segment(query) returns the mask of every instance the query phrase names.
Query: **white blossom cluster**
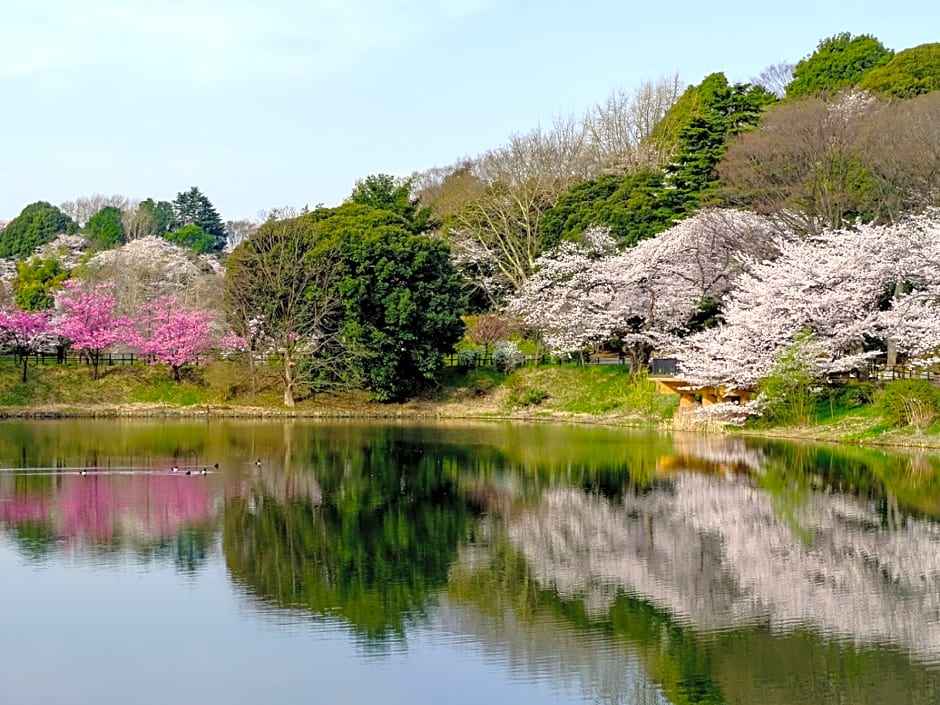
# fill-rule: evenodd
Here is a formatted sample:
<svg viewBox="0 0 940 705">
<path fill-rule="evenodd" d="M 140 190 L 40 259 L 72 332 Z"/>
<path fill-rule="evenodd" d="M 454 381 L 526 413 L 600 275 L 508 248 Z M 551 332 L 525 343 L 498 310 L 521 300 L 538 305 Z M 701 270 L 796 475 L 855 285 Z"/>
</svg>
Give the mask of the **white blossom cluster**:
<svg viewBox="0 0 940 705">
<path fill-rule="evenodd" d="M 940 610 L 940 533 L 934 523 L 908 517 L 896 528 L 884 528 L 876 508 L 851 496 L 814 491 L 795 507 L 780 507 L 781 499 L 764 490 L 749 475 L 713 475 L 680 471 L 669 484 L 641 496 L 625 495 L 620 504 L 572 489 L 556 488 L 544 493 L 541 503 L 508 520 L 509 539 L 524 556 L 538 583 L 569 597 L 582 597 L 601 614 L 622 591 L 669 611 L 673 618 L 703 631 L 732 629 L 754 623 L 766 623 L 775 633 L 808 628 L 861 644 L 890 642 L 919 658 L 934 659 L 940 652 L 940 622 L 923 618 Z"/>
<path fill-rule="evenodd" d="M 892 341 L 913 364 L 929 364 L 940 345 L 940 211 L 934 210 L 892 225 L 860 225 L 850 230 L 826 231 L 815 237 L 777 241 L 780 255 L 772 260 L 741 258 L 746 270 L 723 302 L 724 325 L 689 337 L 683 342 L 680 365 L 683 376 L 693 384 L 750 387 L 769 372 L 777 355 L 802 331 L 811 330 L 819 355 L 816 361 L 820 374 L 856 369 L 873 355 L 864 349 L 870 341 Z"/>
<path fill-rule="evenodd" d="M 131 241 L 119 248 L 98 253 L 87 262 L 86 277 L 93 281 L 110 281 L 114 283 L 119 309 L 123 312 L 134 310 L 143 303 L 168 295 L 180 297 L 188 304 L 200 304 L 207 309 L 218 298 L 223 270 L 217 259 L 203 255 L 196 255 L 160 237 L 150 236 Z"/>
<path fill-rule="evenodd" d="M 750 418 L 761 415 L 761 402 L 756 399 L 744 404 L 736 402 L 723 402 L 695 408 L 690 415 L 692 423 L 705 425 L 714 423 L 722 425 L 741 426 Z"/>
<path fill-rule="evenodd" d="M 536 271 L 509 304 L 506 311 L 519 317 L 526 325 L 539 331 L 548 347 L 559 352 L 578 350 L 597 342 L 614 339 L 630 350 L 647 352 L 675 343 L 703 301 L 722 297 L 742 270 L 741 254 L 757 258 L 774 255 L 782 236 L 771 222 L 760 216 L 742 211 L 707 209 L 656 237 L 619 252 L 605 229 L 588 230 L 584 244 L 564 243 L 539 258 Z"/>
</svg>

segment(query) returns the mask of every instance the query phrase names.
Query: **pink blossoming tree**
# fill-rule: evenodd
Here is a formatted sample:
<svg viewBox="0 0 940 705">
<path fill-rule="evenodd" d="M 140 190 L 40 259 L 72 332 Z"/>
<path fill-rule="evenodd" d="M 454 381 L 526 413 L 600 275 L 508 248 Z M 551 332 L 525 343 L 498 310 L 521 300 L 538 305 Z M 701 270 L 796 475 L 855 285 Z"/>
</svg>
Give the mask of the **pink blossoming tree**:
<svg viewBox="0 0 940 705">
<path fill-rule="evenodd" d="M 155 362 L 167 365 L 171 368 L 175 382 L 181 381 L 180 370 L 184 365 L 196 362 L 198 355 L 213 345 L 214 340 L 211 334 L 212 319 L 207 312 L 189 308 L 180 303 L 175 296 L 169 294 L 139 308 L 137 324 L 138 334 L 135 343 L 142 354 L 153 356 Z"/>
<path fill-rule="evenodd" d="M 97 379 L 102 353 L 116 343 L 128 341 L 131 321 L 115 314 L 116 302 L 111 284 L 102 284 L 85 289 L 76 279 L 64 282 L 56 297 L 55 304 L 56 311 L 54 329 L 56 334 L 69 340 L 72 348 L 86 354 L 93 367 L 93 378 Z"/>
<path fill-rule="evenodd" d="M 14 354 L 22 361 L 22 381 L 27 382 L 27 366 L 30 355 L 38 352 L 53 343 L 53 338 L 50 326 L 50 316 L 48 311 L 30 312 L 15 310 L 13 311 L 0 311 L 0 341 L 13 350 Z"/>
</svg>

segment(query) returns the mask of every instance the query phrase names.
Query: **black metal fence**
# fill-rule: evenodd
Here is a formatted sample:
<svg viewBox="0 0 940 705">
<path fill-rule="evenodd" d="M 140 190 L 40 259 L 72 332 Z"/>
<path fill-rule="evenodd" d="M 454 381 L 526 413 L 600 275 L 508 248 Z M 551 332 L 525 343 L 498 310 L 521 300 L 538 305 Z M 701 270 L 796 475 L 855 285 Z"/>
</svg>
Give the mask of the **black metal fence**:
<svg viewBox="0 0 940 705">
<path fill-rule="evenodd" d="M 536 357 L 532 355 L 521 356 L 515 366 L 531 366 L 571 364 L 584 365 L 602 365 L 631 367 L 630 360 L 621 355 L 612 354 L 574 354 L 554 355 L 543 354 Z M 485 354 L 481 352 L 476 354 L 456 353 L 446 355 L 444 359 L 445 366 L 468 368 L 493 368 L 498 366 L 492 353 Z M 674 358 L 657 358 L 650 361 L 648 368 L 650 374 L 660 376 L 673 376 L 677 374 L 678 360 Z"/>
<path fill-rule="evenodd" d="M 66 353 L 44 352 L 34 353 L 29 356 L 31 362 L 42 365 L 88 365 L 92 364 L 91 356 L 80 352 L 70 351 Z M 98 362 L 99 366 L 112 366 L 155 363 L 156 359 L 154 355 L 143 355 L 129 352 L 102 353 Z M 0 352 L 0 360 L 12 361 L 18 363 L 22 363 L 22 357 L 10 352 Z M 218 358 L 217 355 L 204 354 L 197 357 L 195 364 L 204 363 Z"/>
</svg>

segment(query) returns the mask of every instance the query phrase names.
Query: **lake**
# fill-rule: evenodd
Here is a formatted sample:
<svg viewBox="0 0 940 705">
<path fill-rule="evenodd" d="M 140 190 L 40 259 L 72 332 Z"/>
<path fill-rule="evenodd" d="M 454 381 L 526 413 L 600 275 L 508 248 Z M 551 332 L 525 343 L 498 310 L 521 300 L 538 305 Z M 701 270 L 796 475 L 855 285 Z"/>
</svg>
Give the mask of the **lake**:
<svg viewBox="0 0 940 705">
<path fill-rule="evenodd" d="M 671 436 L 591 427 L 468 423 L 444 425 L 235 421 L 0 421 L 0 691 L 4 703 L 378 703 L 575 703 L 796 705 L 940 703 L 940 460 L 938 456 L 764 442 L 733 437 Z"/>
</svg>

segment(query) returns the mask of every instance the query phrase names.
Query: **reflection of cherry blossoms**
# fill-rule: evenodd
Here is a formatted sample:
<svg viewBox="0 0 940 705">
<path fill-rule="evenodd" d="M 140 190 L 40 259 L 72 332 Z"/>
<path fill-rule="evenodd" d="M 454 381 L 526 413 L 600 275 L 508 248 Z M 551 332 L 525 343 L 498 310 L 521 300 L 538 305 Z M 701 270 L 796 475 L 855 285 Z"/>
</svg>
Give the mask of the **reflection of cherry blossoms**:
<svg viewBox="0 0 940 705">
<path fill-rule="evenodd" d="M 877 512 L 854 497 L 812 492 L 795 506 L 781 506 L 781 500 L 757 487 L 749 476 L 716 477 L 683 471 L 666 486 L 641 496 L 627 495 L 619 504 L 572 489 L 555 489 L 545 494 L 541 505 L 509 520 L 509 536 L 540 582 L 567 597 L 580 596 L 602 612 L 622 590 L 668 611 L 676 619 L 700 630 L 729 629 L 755 623 L 767 623 L 780 632 L 809 627 L 828 635 L 865 644 L 885 642 L 898 645 L 919 658 L 935 659 L 940 653 L 940 528 L 933 522 L 910 519 L 891 529 L 884 528 Z"/>
<path fill-rule="evenodd" d="M 186 529 L 210 521 L 215 511 L 208 483 L 202 478 L 153 474 L 124 475 L 92 474 L 84 477 L 70 474 L 61 476 L 54 485 L 50 484 L 47 492 L 22 492 L 9 485 L 0 485 L 0 521 L 13 526 L 29 523 L 44 523 L 50 527 L 56 539 L 79 544 L 154 543 L 173 538 Z"/>
</svg>

